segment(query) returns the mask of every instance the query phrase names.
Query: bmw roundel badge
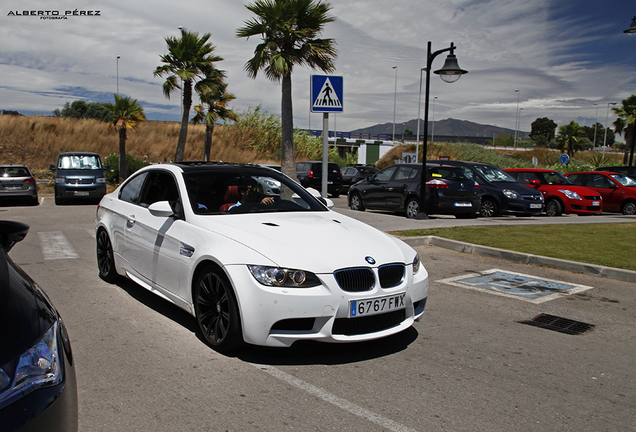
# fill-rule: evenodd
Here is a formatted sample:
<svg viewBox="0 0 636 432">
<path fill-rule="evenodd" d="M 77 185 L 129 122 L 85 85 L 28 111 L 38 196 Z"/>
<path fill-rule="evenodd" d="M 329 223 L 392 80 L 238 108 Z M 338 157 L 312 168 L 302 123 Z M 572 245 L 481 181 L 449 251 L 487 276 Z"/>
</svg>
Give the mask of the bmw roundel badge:
<svg viewBox="0 0 636 432">
<path fill-rule="evenodd" d="M 365 258 L 365 259 L 368 263 L 372 265 L 376 263 L 375 259 L 371 258 L 373 257 L 368 256 L 366 257 Z"/>
</svg>

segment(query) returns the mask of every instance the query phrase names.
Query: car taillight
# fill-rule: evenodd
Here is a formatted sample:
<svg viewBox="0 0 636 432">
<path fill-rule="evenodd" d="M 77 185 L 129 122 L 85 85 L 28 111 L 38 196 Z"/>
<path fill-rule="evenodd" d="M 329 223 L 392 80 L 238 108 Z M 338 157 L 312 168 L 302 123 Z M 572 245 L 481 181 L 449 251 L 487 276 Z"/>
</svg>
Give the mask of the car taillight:
<svg viewBox="0 0 636 432">
<path fill-rule="evenodd" d="M 35 184 L 35 179 L 33 178 L 28 178 L 24 180 L 23 183 L 30 183 Z"/>
<path fill-rule="evenodd" d="M 310 170 L 308 174 L 308 178 L 314 178 L 314 174 L 313 170 Z"/>
<path fill-rule="evenodd" d="M 479 189 L 479 185 L 475 180 L 474 182 L 474 188 L 475 190 Z"/>
<path fill-rule="evenodd" d="M 340 170 L 338 171 L 341 179 L 343 178 L 342 172 Z"/>
<path fill-rule="evenodd" d="M 448 184 L 442 180 L 438 179 L 432 179 L 426 182 L 427 187 L 436 188 L 449 188 Z"/>
</svg>

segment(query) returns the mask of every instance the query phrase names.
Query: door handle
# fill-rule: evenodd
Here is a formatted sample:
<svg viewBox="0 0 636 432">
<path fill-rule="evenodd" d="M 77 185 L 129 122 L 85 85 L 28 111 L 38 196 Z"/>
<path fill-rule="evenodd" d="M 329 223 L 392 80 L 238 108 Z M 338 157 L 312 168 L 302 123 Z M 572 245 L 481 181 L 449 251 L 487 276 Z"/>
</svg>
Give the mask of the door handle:
<svg viewBox="0 0 636 432">
<path fill-rule="evenodd" d="M 131 228 L 136 222 L 135 215 L 128 215 L 126 219 L 126 224 L 128 228 Z"/>
</svg>

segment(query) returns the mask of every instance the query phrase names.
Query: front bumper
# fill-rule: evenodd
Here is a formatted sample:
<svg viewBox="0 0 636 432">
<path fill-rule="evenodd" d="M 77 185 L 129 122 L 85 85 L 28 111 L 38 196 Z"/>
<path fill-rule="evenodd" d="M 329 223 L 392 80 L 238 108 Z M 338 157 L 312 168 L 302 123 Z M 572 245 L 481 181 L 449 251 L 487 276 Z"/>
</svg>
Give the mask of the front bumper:
<svg viewBox="0 0 636 432">
<path fill-rule="evenodd" d="M 372 340 L 398 333 L 410 327 L 424 312 L 428 291 L 428 274 L 422 265 L 414 276 L 411 266 L 406 266 L 405 276 L 401 283 L 391 289 L 381 289 L 377 283 L 371 290 L 360 292 L 349 292 L 341 289 L 333 274 L 319 274 L 322 285 L 311 288 L 284 288 L 263 286 L 254 279 L 245 264 L 225 267 L 231 282 L 237 293 L 244 340 L 249 344 L 279 347 L 287 347 L 300 340 L 310 340 L 339 343 Z M 349 318 L 350 301 L 376 298 L 399 293 L 405 293 L 403 309 L 357 318 Z M 377 277 L 377 267 L 374 271 Z"/>
<path fill-rule="evenodd" d="M 55 196 L 64 199 L 71 199 L 75 198 L 80 199 L 84 198 L 93 199 L 102 198 L 106 193 L 106 184 L 94 184 L 86 186 L 61 184 L 55 185 Z"/>
</svg>

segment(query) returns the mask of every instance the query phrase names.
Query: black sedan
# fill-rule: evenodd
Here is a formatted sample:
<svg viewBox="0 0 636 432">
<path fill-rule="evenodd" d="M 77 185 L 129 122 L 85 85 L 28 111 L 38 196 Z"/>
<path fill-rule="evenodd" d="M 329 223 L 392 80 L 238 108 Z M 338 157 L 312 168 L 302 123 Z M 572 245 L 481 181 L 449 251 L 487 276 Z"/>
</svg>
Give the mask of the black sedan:
<svg viewBox="0 0 636 432">
<path fill-rule="evenodd" d="M 0 431 L 76 431 L 78 426 L 76 381 L 73 359 L 68 335 L 61 317 L 45 293 L 7 254 L 13 245 L 25 237 L 29 229 L 28 225 L 10 221 L 0 221 Z"/>
<path fill-rule="evenodd" d="M 351 186 L 359 181 L 366 179 L 370 176 L 378 172 L 380 170 L 372 166 L 364 165 L 353 165 L 345 167 L 341 170 L 343 179 L 342 190 L 343 193 L 346 193 Z"/>
<path fill-rule="evenodd" d="M 399 164 L 387 167 L 367 179 L 354 184 L 349 190 L 348 197 L 348 204 L 351 209 L 362 211 L 366 209 L 387 210 L 406 213 L 407 218 L 415 218 L 420 210 L 421 164 Z M 427 165 L 426 198 L 426 214 L 449 214 L 458 217 L 476 217 L 480 209 L 479 185 L 460 168 L 438 164 L 434 165 Z"/>
</svg>

